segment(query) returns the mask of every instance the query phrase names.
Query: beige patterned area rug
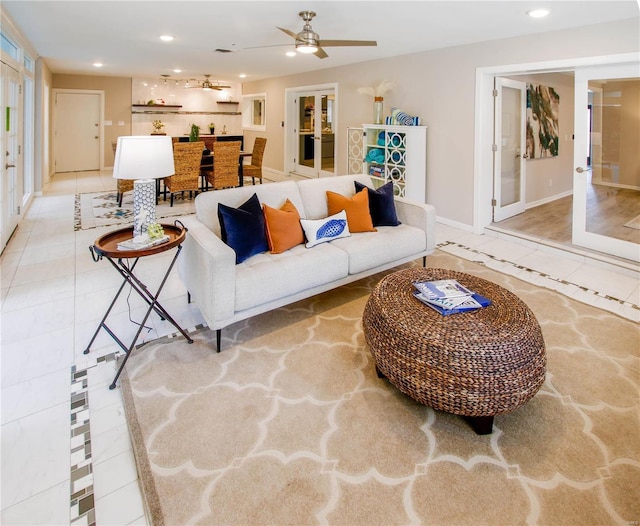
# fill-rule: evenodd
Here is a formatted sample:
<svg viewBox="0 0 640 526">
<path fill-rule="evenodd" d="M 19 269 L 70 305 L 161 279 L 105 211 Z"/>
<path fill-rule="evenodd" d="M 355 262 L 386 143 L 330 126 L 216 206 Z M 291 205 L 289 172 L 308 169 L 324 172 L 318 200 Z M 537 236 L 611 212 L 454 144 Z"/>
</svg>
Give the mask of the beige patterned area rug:
<svg viewBox="0 0 640 526">
<path fill-rule="evenodd" d="M 223 351 L 216 355 L 214 331 L 198 330 L 190 346 L 181 337 L 160 339 L 137 350 L 127 364 L 122 389 L 143 491 L 153 525 L 220 524 L 253 525 L 385 525 L 416 524 L 449 525 L 590 525 L 637 524 L 640 517 L 639 325 L 438 250 L 429 260 L 429 265 L 472 273 L 511 289 L 531 307 L 541 324 L 548 351 L 548 376 L 537 396 L 515 412 L 496 417 L 493 435 L 478 436 L 463 418 L 433 410 L 414 402 L 377 375 L 362 332 L 361 317 L 367 297 L 380 275 L 234 325 L 223 331 Z"/>
<path fill-rule="evenodd" d="M 75 194 L 75 231 L 107 226 L 120 225 L 125 226 L 133 223 L 134 219 L 133 208 L 133 192 L 126 192 L 123 197 L 122 206 L 118 206 L 116 191 L 108 192 Z M 166 201 L 160 196 L 156 209 L 156 217 L 160 220 L 164 218 L 174 217 L 187 215 L 195 213 L 194 200 L 189 198 L 189 193 L 185 192 L 184 198 L 181 194 L 176 194 L 174 198 L 174 207 L 170 206 L 169 195 Z"/>
</svg>

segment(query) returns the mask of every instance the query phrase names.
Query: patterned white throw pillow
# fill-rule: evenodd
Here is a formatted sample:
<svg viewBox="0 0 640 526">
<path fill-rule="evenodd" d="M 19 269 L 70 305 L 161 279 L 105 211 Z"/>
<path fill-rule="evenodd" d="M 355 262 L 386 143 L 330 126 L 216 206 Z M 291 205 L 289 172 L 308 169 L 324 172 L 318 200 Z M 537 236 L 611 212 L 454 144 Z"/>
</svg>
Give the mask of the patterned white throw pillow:
<svg viewBox="0 0 640 526">
<path fill-rule="evenodd" d="M 336 239 L 350 236 L 350 233 L 347 222 L 346 212 L 343 211 L 323 219 L 315 220 L 311 220 L 301 219 L 300 221 L 307 240 L 306 247 L 310 248 L 318 244 Z"/>
</svg>

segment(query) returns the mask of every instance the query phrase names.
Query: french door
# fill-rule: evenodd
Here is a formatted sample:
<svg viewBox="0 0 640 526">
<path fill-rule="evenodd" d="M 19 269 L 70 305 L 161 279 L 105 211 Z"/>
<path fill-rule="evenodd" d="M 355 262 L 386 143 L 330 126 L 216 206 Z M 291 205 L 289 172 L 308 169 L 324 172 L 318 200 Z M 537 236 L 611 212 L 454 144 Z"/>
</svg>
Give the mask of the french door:
<svg viewBox="0 0 640 526">
<path fill-rule="evenodd" d="M 1 82 L 2 118 L 2 130 L 0 134 L 2 157 L 0 172 L 1 181 L 0 188 L 0 250 L 4 249 L 17 225 L 20 217 L 23 191 L 22 162 L 20 141 L 21 133 L 20 128 L 21 102 L 21 95 L 20 73 L 2 62 L 1 66 L 2 78 Z"/>
<path fill-rule="evenodd" d="M 577 69 L 575 73 L 575 110 L 574 118 L 575 140 L 574 152 L 573 219 L 572 242 L 577 245 L 631 260 L 640 262 L 640 225 L 629 226 L 640 220 L 640 163 L 638 153 L 640 146 L 640 65 L 637 63 Z"/>
<path fill-rule="evenodd" d="M 526 156 L 524 127 L 526 110 L 526 83 L 508 79 L 495 77 L 494 130 L 494 162 L 493 221 L 497 222 L 508 218 L 525 211 L 525 160 Z"/>
<path fill-rule="evenodd" d="M 331 89 L 322 91 L 302 92 L 297 94 L 295 103 L 296 111 L 296 137 L 295 172 L 308 177 L 319 177 L 335 175 L 335 118 L 336 114 L 335 91 Z"/>
</svg>

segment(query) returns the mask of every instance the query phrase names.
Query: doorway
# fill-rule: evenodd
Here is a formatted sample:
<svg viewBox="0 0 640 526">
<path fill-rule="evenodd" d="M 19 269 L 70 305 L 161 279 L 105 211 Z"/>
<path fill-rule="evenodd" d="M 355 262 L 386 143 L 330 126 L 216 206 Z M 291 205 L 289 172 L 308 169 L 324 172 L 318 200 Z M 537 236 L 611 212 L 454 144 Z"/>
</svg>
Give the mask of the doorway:
<svg viewBox="0 0 640 526">
<path fill-rule="evenodd" d="M 1 183 L 0 188 L 0 250 L 4 249 L 17 226 L 20 218 L 23 192 L 23 168 L 21 150 L 21 132 L 20 125 L 21 121 L 22 103 L 20 73 L 5 63 L 1 63 L 1 95 L 3 112 L 2 119 L 2 130 L 0 134 L 0 150 L 3 154 L 0 170 Z"/>
<path fill-rule="evenodd" d="M 101 163 L 103 147 L 102 140 L 102 112 L 104 95 L 102 91 L 84 90 L 54 90 L 54 164 L 56 172 L 88 171 L 101 169 Z"/>
<path fill-rule="evenodd" d="M 494 79 L 499 76 L 533 75 L 547 73 L 567 73 L 571 75 L 589 66 L 627 64 L 637 72 L 640 55 L 636 53 L 614 56 L 569 60 L 478 69 L 476 77 L 476 122 L 474 200 L 474 232 L 481 233 L 486 228 L 498 230 L 512 230 L 520 237 L 524 237 L 543 244 L 558 245 L 568 250 L 586 252 L 577 246 L 571 234 L 573 219 L 571 212 L 574 207 L 573 196 L 573 170 L 580 167 L 584 168 L 587 158 L 577 165 L 570 159 L 571 166 L 566 167 L 566 173 L 570 186 L 560 198 L 548 203 L 534 203 L 535 207 L 530 207 L 523 213 L 499 223 L 498 228 L 491 224 L 493 208 L 489 204 L 494 196 L 493 161 L 492 145 L 494 140 L 494 130 L 493 99 L 490 95 L 493 90 Z M 603 253 L 637 261 L 640 254 L 640 246 L 635 242 L 631 254 L 622 255 L 614 248 L 618 242 L 613 236 L 605 235 L 599 247 L 591 249 Z M 613 191 L 609 188 L 609 194 L 615 193 L 616 211 L 622 210 L 621 199 L 628 202 L 626 189 L 617 188 Z M 532 233 L 517 223 L 526 217 L 538 225 L 539 231 Z M 592 191 L 586 194 L 594 203 L 603 202 L 596 191 L 602 189 L 590 184 Z M 587 103 L 583 109 L 576 107 L 574 111 L 577 120 L 578 113 L 587 115 Z M 592 209 L 586 214 L 593 218 L 604 209 Z M 586 135 L 596 142 L 600 136 L 596 133 L 590 135 L 585 127 Z M 564 235 L 568 230 L 570 239 L 559 239 L 553 236 Z M 614 215 L 609 207 L 609 214 L 600 215 L 607 219 Z M 635 200 L 631 206 L 638 210 L 639 201 Z M 568 139 L 573 146 L 571 130 L 569 131 Z M 583 179 L 589 179 L 591 172 L 587 170 L 587 176 Z M 576 150 L 578 147 L 578 134 L 576 133 Z M 573 87 L 577 98 L 577 87 Z M 537 217 L 531 217 L 538 211 Z"/>
<path fill-rule="evenodd" d="M 335 170 L 337 126 L 337 100 L 336 89 L 334 85 L 300 88 L 296 88 L 286 91 L 287 105 L 285 144 L 285 170 L 290 173 L 311 178 L 325 177 L 335 175 Z"/>
</svg>

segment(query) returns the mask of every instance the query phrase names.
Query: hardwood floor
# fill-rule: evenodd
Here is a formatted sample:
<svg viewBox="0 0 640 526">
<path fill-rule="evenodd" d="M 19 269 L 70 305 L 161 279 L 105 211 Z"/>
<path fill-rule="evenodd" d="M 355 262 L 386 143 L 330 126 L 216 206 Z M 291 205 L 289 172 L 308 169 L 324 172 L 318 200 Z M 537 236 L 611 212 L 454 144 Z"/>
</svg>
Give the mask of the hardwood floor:
<svg viewBox="0 0 640 526">
<path fill-rule="evenodd" d="M 587 231 L 636 243 L 640 243 L 640 230 L 623 226 L 640 214 L 640 191 L 618 188 L 596 184 L 591 186 L 587 200 Z M 502 229 L 510 230 L 562 244 L 571 245 L 572 213 L 572 196 L 567 196 L 545 204 L 529 209 L 522 213 L 508 219 L 491 224 Z"/>
</svg>

